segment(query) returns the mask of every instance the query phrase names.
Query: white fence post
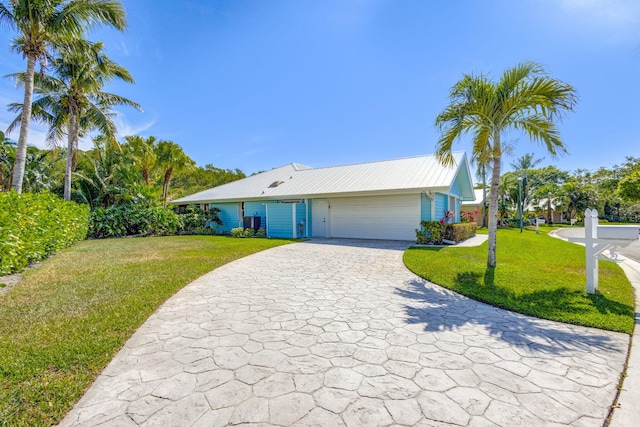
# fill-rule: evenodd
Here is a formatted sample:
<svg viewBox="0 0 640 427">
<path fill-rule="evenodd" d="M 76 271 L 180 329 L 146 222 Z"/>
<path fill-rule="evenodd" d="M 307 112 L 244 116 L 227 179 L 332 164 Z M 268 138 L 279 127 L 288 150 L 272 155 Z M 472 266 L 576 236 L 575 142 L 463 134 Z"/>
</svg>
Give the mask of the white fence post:
<svg viewBox="0 0 640 427">
<path fill-rule="evenodd" d="M 596 245 L 598 221 L 598 213 L 596 209 L 592 210 L 586 208 L 584 221 L 585 229 L 586 264 L 586 277 L 587 293 L 594 294 L 598 287 L 598 260 L 596 256 Z"/>
</svg>

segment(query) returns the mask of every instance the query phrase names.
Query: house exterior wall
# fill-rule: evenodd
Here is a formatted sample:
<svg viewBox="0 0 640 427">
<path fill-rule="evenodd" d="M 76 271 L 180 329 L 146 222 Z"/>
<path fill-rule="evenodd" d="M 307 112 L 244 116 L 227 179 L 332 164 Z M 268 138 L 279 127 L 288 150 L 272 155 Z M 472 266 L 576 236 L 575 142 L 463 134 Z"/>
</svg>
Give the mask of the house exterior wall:
<svg viewBox="0 0 640 427">
<path fill-rule="evenodd" d="M 476 219 L 476 224 L 481 227 L 483 223 L 482 218 L 482 207 L 480 202 L 480 205 L 461 205 L 461 212 L 467 212 L 472 213 L 475 215 Z"/>
<path fill-rule="evenodd" d="M 421 215 L 420 220 L 423 221 L 431 221 L 432 219 L 432 205 L 433 201 L 430 199 L 426 197 L 424 193 L 421 193 L 420 196 L 421 211 Z M 419 228 L 419 226 L 416 227 Z"/>
<path fill-rule="evenodd" d="M 238 202 L 232 202 L 230 203 L 214 203 L 210 204 L 211 208 L 215 207 L 220 209 L 219 217 L 223 224 L 220 226 L 216 227 L 217 233 L 230 233 L 232 228 L 238 227 L 241 223 L 241 218 L 238 218 L 239 205 Z"/>
<path fill-rule="evenodd" d="M 269 237 L 282 238 L 293 238 L 293 231 L 292 226 L 294 219 L 294 212 L 292 208 L 293 204 L 285 204 L 281 203 L 279 204 L 270 204 L 267 208 L 267 234 Z"/>
<path fill-rule="evenodd" d="M 435 209 L 435 217 L 431 220 L 438 221 L 444 217 L 444 213 L 448 208 L 448 196 L 444 194 L 440 193 L 436 193 L 434 197 Z"/>
</svg>

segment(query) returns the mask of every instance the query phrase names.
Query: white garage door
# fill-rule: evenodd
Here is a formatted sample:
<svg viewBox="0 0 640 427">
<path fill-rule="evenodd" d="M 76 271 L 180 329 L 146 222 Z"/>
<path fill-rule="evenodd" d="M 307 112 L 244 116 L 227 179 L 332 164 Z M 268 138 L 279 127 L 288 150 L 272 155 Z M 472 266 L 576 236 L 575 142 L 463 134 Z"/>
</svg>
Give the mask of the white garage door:
<svg viewBox="0 0 640 427">
<path fill-rule="evenodd" d="M 355 197 L 331 199 L 329 212 L 330 218 L 329 224 L 331 237 L 394 240 L 415 240 L 415 229 L 419 228 L 420 216 L 420 203 L 419 194 L 408 195 L 369 197 Z"/>
</svg>

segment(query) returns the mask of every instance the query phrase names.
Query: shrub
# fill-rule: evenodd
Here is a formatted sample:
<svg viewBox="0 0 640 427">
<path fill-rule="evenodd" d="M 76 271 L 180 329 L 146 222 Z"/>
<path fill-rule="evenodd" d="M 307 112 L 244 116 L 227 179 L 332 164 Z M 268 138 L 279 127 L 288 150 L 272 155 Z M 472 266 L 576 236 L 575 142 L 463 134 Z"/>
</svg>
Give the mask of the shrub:
<svg viewBox="0 0 640 427">
<path fill-rule="evenodd" d="M 477 210 L 473 212 L 461 212 L 461 222 L 465 223 L 472 222 L 476 222 L 478 212 Z"/>
<path fill-rule="evenodd" d="M 244 237 L 251 238 L 249 237 L 254 237 L 255 233 L 255 231 L 251 228 L 246 228 L 243 233 Z"/>
<path fill-rule="evenodd" d="M 243 227 L 239 227 L 235 228 L 232 228 L 231 231 L 231 236 L 237 238 L 244 237 L 244 231 Z"/>
<path fill-rule="evenodd" d="M 8 274 L 18 271 L 33 262 L 40 261 L 49 255 L 86 237 L 89 211 L 87 206 L 65 201 L 55 195 L 48 193 L 29 193 L 19 194 L 13 192 L 0 192 L 0 275 Z"/>
<path fill-rule="evenodd" d="M 456 242 L 462 241 L 474 236 L 476 235 L 477 225 L 475 222 L 466 223 L 444 224 L 440 221 L 421 221 L 421 230 L 416 229 L 417 243 L 420 244 L 434 244 L 438 245 L 443 243 L 443 240 L 450 240 Z"/>
<path fill-rule="evenodd" d="M 450 240 L 455 242 L 459 242 L 475 236 L 476 235 L 477 225 L 475 222 L 470 222 L 468 223 L 462 223 L 448 224 L 446 228 L 445 235 L 445 239 Z"/>
<path fill-rule="evenodd" d="M 170 208 L 142 203 L 128 203 L 119 205 L 113 205 L 107 208 L 99 208 L 92 212 L 89 218 L 89 237 L 96 238 L 103 238 L 142 235 L 159 235 L 174 234 L 183 229 L 182 217 Z"/>
<path fill-rule="evenodd" d="M 266 230 L 263 228 L 259 228 L 256 233 L 255 236 L 255 237 L 262 238 L 266 237 Z"/>
<path fill-rule="evenodd" d="M 416 229 L 417 243 L 420 244 L 442 244 L 442 240 L 444 235 L 444 231 L 447 225 L 439 221 L 421 221 L 421 230 Z"/>
<path fill-rule="evenodd" d="M 186 208 L 184 212 L 177 212 L 179 213 L 183 223 L 183 231 L 194 234 L 212 235 L 216 233 L 216 225 L 221 226 L 222 222 L 219 217 L 220 209 L 215 207 L 211 208 L 210 210 L 206 211 L 195 205 L 191 205 Z"/>
</svg>

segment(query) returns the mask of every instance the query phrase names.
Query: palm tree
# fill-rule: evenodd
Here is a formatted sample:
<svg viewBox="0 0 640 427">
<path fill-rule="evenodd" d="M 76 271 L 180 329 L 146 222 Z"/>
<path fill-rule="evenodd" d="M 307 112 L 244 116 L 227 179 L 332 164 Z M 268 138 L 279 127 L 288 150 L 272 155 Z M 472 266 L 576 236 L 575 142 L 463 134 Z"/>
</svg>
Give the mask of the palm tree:
<svg viewBox="0 0 640 427">
<path fill-rule="evenodd" d="M 67 135 L 67 158 L 64 183 L 64 198 L 70 201 L 71 191 L 71 179 L 75 164 L 75 155 L 81 134 L 96 128 L 108 138 L 115 140 L 116 128 L 112 120 L 111 106 L 126 105 L 141 109 L 139 105 L 126 98 L 101 91 L 105 84 L 114 79 L 119 79 L 123 81 L 133 83 L 133 78 L 127 70 L 113 62 L 104 52 L 102 42 L 94 43 L 82 39 L 78 39 L 59 47 L 60 55 L 52 61 L 56 76 L 39 75 L 34 79 L 35 91 L 42 96 L 34 102 L 32 111 L 35 118 L 49 124 L 48 139 L 54 142 Z M 20 83 L 24 78 L 24 72 L 15 75 Z M 21 110 L 21 105 L 11 104 L 12 109 Z M 10 127 L 17 125 L 20 115 Z"/>
<path fill-rule="evenodd" d="M 487 266 L 493 269 L 496 265 L 496 247 L 498 192 L 500 177 L 500 161 L 503 153 L 501 141 L 504 133 L 510 130 L 525 132 L 532 140 L 542 143 L 551 155 L 566 151 L 555 123 L 565 112 L 572 110 L 577 100 L 576 91 L 572 86 L 554 78 L 549 77 L 540 65 L 533 62 L 524 62 L 505 71 L 497 83 L 483 75 L 475 75 L 465 74 L 462 79 L 453 86 L 450 92 L 450 103 L 437 117 L 435 123 L 441 133 L 437 146 L 436 153 L 442 164 L 453 165 L 452 147 L 455 141 L 468 132 L 473 134 L 472 159 L 482 158 L 489 153 L 493 166 L 489 199 L 489 234 Z"/>
<path fill-rule="evenodd" d="M 121 30 L 126 28 L 124 7 L 120 1 L 110 0 L 11 0 L 0 2 L 0 24 L 6 24 L 14 28 L 18 34 L 13 47 L 23 55 L 27 61 L 24 83 L 23 113 L 21 119 L 12 186 L 18 193 L 22 192 L 27 143 L 32 110 L 31 109 L 34 85 L 35 66 L 37 62 L 44 63 L 48 54 L 60 41 L 70 38 L 78 38 L 89 28 L 98 24 L 106 24 Z"/>
<path fill-rule="evenodd" d="M 153 135 L 146 139 L 138 135 L 133 136 L 125 136 L 126 145 L 124 147 L 124 151 L 128 160 L 140 169 L 145 185 L 149 186 L 151 182 L 151 174 L 157 163 L 157 152 L 156 154 L 157 144 L 156 139 Z"/>
<path fill-rule="evenodd" d="M 164 170 L 163 177 L 163 188 L 162 195 L 163 203 L 166 203 L 169 185 L 172 175 L 174 171 L 179 171 L 191 168 L 195 166 L 195 162 L 185 153 L 179 145 L 171 141 L 160 141 L 157 145 L 157 151 L 158 164 Z"/>
</svg>

